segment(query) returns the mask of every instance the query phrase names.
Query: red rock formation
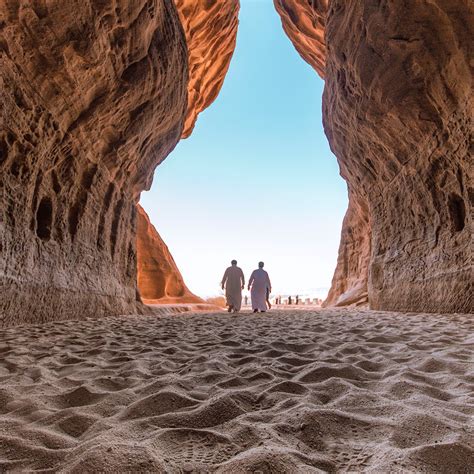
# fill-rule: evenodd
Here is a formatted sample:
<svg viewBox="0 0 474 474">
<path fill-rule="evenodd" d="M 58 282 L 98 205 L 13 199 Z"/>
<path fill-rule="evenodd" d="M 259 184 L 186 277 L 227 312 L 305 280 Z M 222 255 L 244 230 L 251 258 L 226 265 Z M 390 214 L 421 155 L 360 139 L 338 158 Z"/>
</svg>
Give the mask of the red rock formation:
<svg viewBox="0 0 474 474">
<path fill-rule="evenodd" d="M 151 223 L 147 215 L 141 206 L 137 206 L 138 215 L 137 238 L 138 280 L 138 285 L 141 297 L 145 302 L 164 303 L 203 303 L 204 301 L 190 292 L 186 286 L 172 256 L 167 247 L 154 227 Z"/>
<path fill-rule="evenodd" d="M 238 22 L 239 0 L 211 0 L 204 3 L 193 0 L 175 0 L 179 15 L 184 28 L 188 49 L 189 72 L 187 116 L 182 134 L 183 139 L 188 137 L 193 130 L 198 114 L 212 103 L 221 89 L 235 46 Z M 178 297 L 180 291 L 169 286 L 172 281 L 179 282 L 178 286 L 184 285 L 181 275 L 172 257 L 153 226 L 149 225 L 138 225 L 138 287 L 143 298 L 150 299 L 162 298 L 166 295 L 173 298 L 173 302 L 184 303 L 193 302 L 197 297 L 184 291 L 182 298 Z M 147 242 L 148 251 L 140 252 L 140 242 Z M 157 241 L 157 248 L 152 250 L 152 243 Z M 145 211 L 138 209 L 139 218 Z M 151 232 L 147 236 L 144 232 Z"/>
<path fill-rule="evenodd" d="M 187 104 L 187 52 L 184 34 L 172 0 L 138 0 L 74 1 L 66 5 L 58 0 L 39 2 L 10 0 L 0 5 L 0 200 L 1 204 L 0 287 L 0 313 L 3 324 L 136 312 L 135 204 L 141 191 L 149 186 L 154 169 L 173 148 L 181 136 Z"/>
<path fill-rule="evenodd" d="M 473 5 L 463 0 L 442 0 L 381 3 L 375 0 L 333 0 L 327 13 L 325 37 L 327 47 L 325 92 L 323 100 L 325 130 L 332 148 L 338 159 L 343 177 L 347 180 L 351 199 L 343 230 L 339 258 L 329 302 L 340 301 L 341 293 L 364 292 L 355 288 L 368 276 L 368 294 L 371 307 L 388 310 L 460 312 L 474 312 L 472 252 L 472 209 L 474 192 L 468 140 L 472 113 L 472 71 L 469 64 L 473 19 Z M 318 1 L 311 4 L 318 14 L 325 12 Z M 298 11 L 293 11 L 293 24 L 298 24 Z M 370 247 L 370 258 L 363 257 Z M 370 236 L 361 242 L 361 235 Z M 298 38 L 292 38 L 298 46 Z"/>
<path fill-rule="evenodd" d="M 210 105 L 216 98 L 223 84 L 235 47 L 238 22 L 239 0 L 208 0 L 204 1 L 188 0 L 175 0 L 178 11 L 186 36 L 188 48 L 189 72 L 188 97 L 188 110 L 182 137 L 187 138 L 193 130 L 198 114 Z"/>
<path fill-rule="evenodd" d="M 154 168 L 173 148 L 181 135 L 188 137 L 198 112 L 213 100 L 221 86 L 235 42 L 237 2 L 176 0 L 184 30 L 172 0 L 119 0 L 58 2 L 8 0 L 0 5 L 0 295 L 0 312 L 3 324 L 132 312 L 136 309 L 136 204 L 140 191 L 149 187 Z M 286 30 L 300 52 L 325 77 L 324 122 L 326 133 L 349 187 L 350 203 L 342 234 L 341 249 L 329 300 L 339 304 L 362 301 L 367 278 L 370 305 L 379 309 L 426 311 L 474 311 L 472 255 L 472 210 L 474 190 L 468 138 L 472 112 L 470 54 L 474 7 L 465 0 L 415 0 L 408 2 L 381 2 L 377 0 L 331 0 L 329 9 L 325 0 L 275 0 Z M 188 60 L 191 68 L 188 99 Z"/>
<path fill-rule="evenodd" d="M 274 0 L 274 4 L 281 17 L 283 29 L 292 41 L 296 49 L 303 59 L 309 63 L 318 73 L 323 79 L 325 74 L 326 52 L 326 45 L 324 35 L 329 0 Z"/>
<path fill-rule="evenodd" d="M 328 296 L 324 303 L 325 306 L 365 305 L 368 301 L 367 281 L 368 277 L 367 271 L 370 258 L 371 246 L 371 240 L 369 214 L 367 204 L 359 197 L 350 192 L 348 209 L 343 221 L 341 235 L 341 242 L 336 269 Z"/>
</svg>

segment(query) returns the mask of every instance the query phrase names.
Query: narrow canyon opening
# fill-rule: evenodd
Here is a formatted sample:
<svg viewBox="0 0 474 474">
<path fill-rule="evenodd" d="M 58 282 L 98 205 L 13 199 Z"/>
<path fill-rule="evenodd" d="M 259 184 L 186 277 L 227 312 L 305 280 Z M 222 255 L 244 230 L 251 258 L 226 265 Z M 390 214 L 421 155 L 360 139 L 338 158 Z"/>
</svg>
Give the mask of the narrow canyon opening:
<svg viewBox="0 0 474 474">
<path fill-rule="evenodd" d="M 324 82 L 299 55 L 283 31 L 280 17 L 271 2 L 241 2 L 235 50 L 218 97 L 199 117 L 190 136 L 179 143 L 176 148 L 156 170 L 151 190 L 141 194 L 141 204 L 168 246 L 187 286 L 195 294 L 205 298 L 221 294 L 219 282 L 225 268 L 235 257 L 247 277 L 262 259 L 272 278 L 274 295 L 298 295 L 302 299 L 326 299 L 336 263 L 342 222 L 347 206 L 347 186 L 340 176 L 336 159 L 329 148 L 322 124 L 322 97 Z M 138 253 L 139 264 L 138 277 L 140 294 L 147 300 L 160 299 L 165 302 L 181 300 L 167 284 L 167 274 L 160 274 L 158 267 L 163 258 L 154 258 L 139 244 Z M 140 258 L 141 247 L 146 253 L 146 257 Z M 150 291 L 154 279 L 156 287 Z"/>
</svg>

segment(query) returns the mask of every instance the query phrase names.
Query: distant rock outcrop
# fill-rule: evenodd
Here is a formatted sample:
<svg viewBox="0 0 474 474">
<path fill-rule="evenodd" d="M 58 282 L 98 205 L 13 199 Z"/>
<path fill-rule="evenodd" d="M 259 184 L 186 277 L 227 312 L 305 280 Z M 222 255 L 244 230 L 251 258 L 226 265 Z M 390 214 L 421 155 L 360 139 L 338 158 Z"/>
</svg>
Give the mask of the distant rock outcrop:
<svg viewBox="0 0 474 474">
<path fill-rule="evenodd" d="M 155 303 L 204 303 L 204 301 L 193 294 L 187 288 L 171 254 L 168 248 L 150 221 L 149 218 L 141 206 L 137 206 L 138 215 L 137 236 L 138 282 L 138 287 L 140 292 L 141 298 L 147 302 L 153 299 Z"/>
</svg>

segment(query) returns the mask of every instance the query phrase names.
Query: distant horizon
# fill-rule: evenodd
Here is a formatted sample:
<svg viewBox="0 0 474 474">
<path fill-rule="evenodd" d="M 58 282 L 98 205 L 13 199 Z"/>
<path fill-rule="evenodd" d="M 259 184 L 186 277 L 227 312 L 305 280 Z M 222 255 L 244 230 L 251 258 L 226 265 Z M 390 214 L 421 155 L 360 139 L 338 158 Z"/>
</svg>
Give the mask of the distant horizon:
<svg viewBox="0 0 474 474">
<path fill-rule="evenodd" d="M 340 177 L 336 159 L 330 150 L 322 125 L 322 97 L 324 82 L 299 55 L 282 29 L 281 21 L 271 2 L 245 1 L 241 2 L 240 22 L 236 49 L 222 89 L 214 103 L 199 115 L 195 128 L 189 138 L 180 141 L 175 149 L 157 169 L 151 191 L 142 193 L 141 203 L 171 252 L 186 284 L 192 292 L 203 298 L 220 295 L 220 282 L 225 269 L 233 258 L 237 259 L 247 278 L 260 260 L 265 261 L 276 294 L 306 293 L 314 289 L 329 289 L 336 265 L 343 217 L 347 208 L 347 189 L 345 181 Z"/>
<path fill-rule="evenodd" d="M 304 289 L 300 291 L 276 291 L 272 290 L 271 297 L 281 296 L 282 297 L 294 296 L 298 296 L 303 299 L 306 298 L 318 298 L 324 301 L 327 297 L 330 287 L 323 287 L 321 288 L 314 288 Z M 225 292 L 222 290 L 218 290 L 213 294 L 209 294 L 197 295 L 204 299 L 213 298 L 223 296 Z M 242 292 L 242 297 L 249 296 L 250 298 L 250 291 L 248 291 L 246 287 Z M 251 272 L 248 272 L 249 277 Z"/>
</svg>

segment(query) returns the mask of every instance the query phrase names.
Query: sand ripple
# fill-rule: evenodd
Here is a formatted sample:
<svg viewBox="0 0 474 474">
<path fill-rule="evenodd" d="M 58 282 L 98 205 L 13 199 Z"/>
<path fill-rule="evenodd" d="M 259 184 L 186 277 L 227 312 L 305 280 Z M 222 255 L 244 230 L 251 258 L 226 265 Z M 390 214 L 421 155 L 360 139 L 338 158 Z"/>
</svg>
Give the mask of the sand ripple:
<svg viewBox="0 0 474 474">
<path fill-rule="evenodd" d="M 472 315 L 405 314 L 359 310 L 328 310 L 320 311 L 283 311 L 259 315 L 204 314 L 154 317 L 122 317 L 74 322 L 63 322 L 0 330 L 0 471 L 37 470 L 69 472 L 232 472 L 292 473 L 297 472 L 474 472 L 472 416 L 474 379 L 472 371 L 473 326 Z"/>
</svg>

